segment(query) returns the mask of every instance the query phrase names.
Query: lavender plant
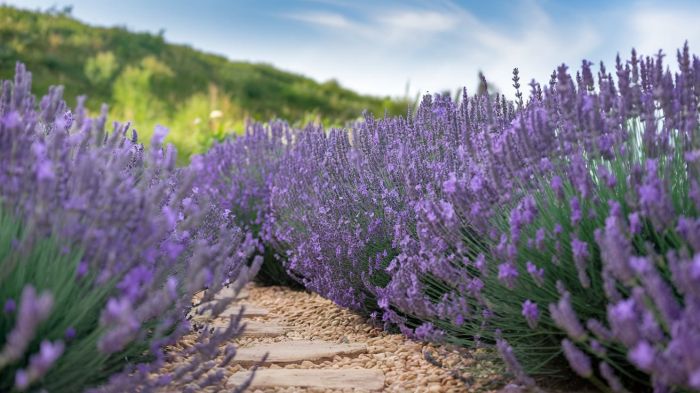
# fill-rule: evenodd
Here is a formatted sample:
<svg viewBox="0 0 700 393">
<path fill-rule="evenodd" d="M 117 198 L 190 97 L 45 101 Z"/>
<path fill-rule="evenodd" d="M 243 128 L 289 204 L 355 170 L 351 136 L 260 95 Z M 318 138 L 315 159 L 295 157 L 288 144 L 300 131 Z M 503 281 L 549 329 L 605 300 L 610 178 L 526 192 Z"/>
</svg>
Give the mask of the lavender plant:
<svg viewBox="0 0 700 393">
<path fill-rule="evenodd" d="M 213 293 L 227 282 L 240 287 L 252 273 L 245 265 L 254 246 L 253 239 L 237 227 L 230 227 L 219 210 L 192 186 L 200 162 L 189 168 L 175 168 L 175 149 L 162 147 L 165 129 L 157 129 L 148 152 L 138 143 L 135 130 L 127 137 L 128 125 L 115 124 L 112 133 L 105 132 L 106 107 L 98 118 L 87 118 L 81 98 L 74 112 L 62 101 L 62 89 L 54 86 L 37 106 L 30 92 L 31 75 L 18 63 L 14 82 L 3 81 L 0 97 L 0 235 L 1 269 L 0 302 L 5 306 L 0 325 L 0 389 L 5 390 L 46 389 L 52 391 L 98 390 L 103 391 L 129 391 L 178 384 L 182 390 L 193 392 L 223 379 L 222 367 L 233 358 L 233 347 L 224 343 L 240 329 L 235 319 L 224 332 L 205 333 L 195 347 L 165 349 L 191 330 L 186 317 L 194 293 L 208 286 L 207 308 L 217 315 L 231 299 L 212 302 Z M 178 364 L 157 375 L 163 365 L 179 358 Z"/>
<path fill-rule="evenodd" d="M 464 293 L 473 293 L 479 286 L 479 282 L 470 278 L 461 262 L 449 248 L 450 244 L 438 238 L 427 236 L 429 223 L 436 224 L 454 219 L 454 209 L 450 203 L 445 201 L 445 195 L 453 193 L 456 182 L 454 174 L 458 170 L 471 171 L 479 157 L 469 155 L 469 151 L 493 137 L 499 135 L 498 130 L 513 119 L 516 107 L 500 95 L 488 95 L 488 88 L 479 94 L 469 97 L 464 90 L 461 103 L 456 104 L 446 96 L 425 97 L 413 118 L 385 120 L 385 126 L 377 126 L 367 121 L 367 128 L 374 134 L 385 133 L 393 140 L 390 152 L 380 155 L 389 158 L 375 167 L 394 168 L 393 182 L 400 191 L 403 208 L 392 221 L 392 243 L 397 251 L 396 256 L 391 262 L 390 280 L 384 288 L 374 288 L 380 299 L 384 319 L 398 325 L 404 333 L 423 339 L 442 339 L 442 331 L 435 326 L 435 320 L 458 325 L 465 323 L 475 311 L 464 300 Z M 454 230 L 460 236 L 466 236 L 479 243 L 476 231 L 468 224 Z M 386 132 L 386 128 L 399 131 Z M 378 169 L 372 169 L 376 173 L 383 173 Z"/>
<path fill-rule="evenodd" d="M 465 152 L 456 148 L 476 119 L 487 115 L 502 123 L 514 116 L 514 107 L 497 98 L 498 105 L 488 106 L 488 96 L 469 97 L 465 96 L 459 107 L 447 96 L 426 97 L 414 116 L 379 119 L 369 117 L 354 126 L 351 133 L 335 129 L 327 135 L 321 130 L 311 129 L 304 132 L 283 162 L 277 175 L 272 197 L 275 238 L 285 243 L 290 252 L 289 268 L 304 278 L 305 285 L 344 306 L 379 316 L 387 323 L 396 324 L 406 333 L 428 338 L 432 330 L 429 318 L 447 314 L 446 310 L 436 307 L 436 303 L 446 303 L 456 299 L 443 299 L 450 290 L 440 275 L 451 274 L 427 259 L 419 241 L 416 212 L 422 209 L 423 198 L 433 198 L 443 193 L 443 180 L 458 167 Z"/>
<path fill-rule="evenodd" d="M 257 253 L 263 257 L 263 262 L 256 278 L 259 282 L 292 286 L 299 286 L 298 282 L 288 275 L 281 260 L 283 252 L 277 251 L 269 233 L 271 184 L 273 176 L 277 173 L 280 162 L 293 141 L 293 131 L 289 125 L 282 121 L 274 121 L 267 124 L 248 122 L 245 135 L 216 144 L 200 158 L 202 171 L 197 176 L 197 187 L 207 193 L 231 220 L 232 224 L 250 231 L 259 241 Z"/>
<path fill-rule="evenodd" d="M 463 225 L 458 219 L 430 226 L 437 237 L 452 243 L 454 249 L 472 249 L 478 257 L 465 259 L 475 278 L 483 283 L 478 295 L 465 301 L 473 306 L 482 305 L 488 310 L 481 324 L 469 325 L 460 333 L 496 338 L 515 373 L 561 373 L 562 356 L 576 373 L 595 382 L 600 388 L 614 391 L 639 390 L 646 386 L 658 391 L 697 390 L 697 329 L 694 292 L 696 276 L 692 274 L 697 256 L 698 174 L 698 94 L 696 78 L 700 60 L 690 56 L 687 45 L 678 55 L 680 72 L 674 76 L 663 68 L 662 55 L 640 59 L 634 54 L 625 65 L 618 59 L 616 66 L 617 85 L 601 64 L 597 87 L 587 61 L 575 81 L 562 65 L 542 94 L 536 93 L 511 127 L 505 130 L 501 145 L 488 154 L 492 162 L 514 156 L 520 166 L 502 166 L 508 169 L 503 176 L 488 176 L 497 170 L 489 164 L 481 167 L 486 176 L 484 183 L 497 191 L 504 180 L 514 189 L 502 203 L 503 211 L 472 217 L 474 200 L 466 185 L 473 185 L 474 177 L 463 175 L 452 197 L 470 201 L 472 206 L 456 204 L 456 217 L 471 218 L 470 223 L 486 222 L 487 245 L 443 229 Z M 461 330 L 442 325 L 455 337 Z"/>
<path fill-rule="evenodd" d="M 371 300 L 362 286 L 362 272 L 366 271 L 365 261 L 358 261 L 356 250 L 373 240 L 374 232 L 366 233 L 358 221 L 366 218 L 365 212 L 355 208 L 361 201 L 351 198 L 346 189 L 337 186 L 341 178 L 353 181 L 354 172 L 348 157 L 349 138 L 345 132 L 335 130 L 326 135 L 323 130 L 311 126 L 298 134 L 294 147 L 289 151 L 280 165 L 271 194 L 272 219 L 269 224 L 274 240 L 287 254 L 287 268 L 309 289 L 317 292 L 343 306 L 362 311 Z M 356 219 L 352 221 L 346 214 L 352 214 Z"/>
<path fill-rule="evenodd" d="M 663 67 L 662 56 L 640 58 L 633 52 L 629 62 L 616 61 L 614 76 L 601 64 L 597 77 L 587 61 L 573 77 L 562 64 L 546 86 L 530 82 L 530 99 L 524 101 L 517 69 L 514 73 L 515 102 L 488 94 L 465 96 L 458 105 L 440 98 L 424 100 L 415 117 L 364 120 L 350 134 L 340 131 L 306 130 L 284 159 L 275 180 L 271 196 L 274 237 L 289 249 L 289 267 L 310 288 L 342 305 L 370 313 L 379 311 L 384 321 L 398 324 L 404 332 L 421 338 L 442 339 L 460 344 L 495 343 L 507 362 L 527 385 L 535 382 L 527 374 L 562 374 L 565 358 L 572 370 L 603 388 L 615 391 L 652 387 L 658 391 L 697 389 L 698 362 L 690 349 L 697 346 L 695 289 L 698 217 L 698 59 L 690 56 L 687 46 L 678 55 L 680 73 L 673 75 Z"/>
</svg>

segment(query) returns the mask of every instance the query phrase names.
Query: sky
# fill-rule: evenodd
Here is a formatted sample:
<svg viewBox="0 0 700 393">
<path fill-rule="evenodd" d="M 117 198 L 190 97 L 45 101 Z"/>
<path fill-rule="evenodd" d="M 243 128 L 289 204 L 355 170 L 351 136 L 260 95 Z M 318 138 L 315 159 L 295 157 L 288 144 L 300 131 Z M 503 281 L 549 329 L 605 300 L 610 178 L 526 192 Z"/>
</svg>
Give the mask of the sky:
<svg viewBox="0 0 700 393">
<path fill-rule="evenodd" d="M 583 59 L 598 63 L 602 60 L 612 68 L 617 53 L 626 58 L 633 47 L 643 54 L 655 54 L 660 48 L 674 61 L 676 51 L 687 39 L 692 50 L 700 45 L 700 1 L 684 0 L 647 1 L 565 0 L 433 0 L 376 1 L 368 0 L 159 0 L 0 0 L 0 2 L 30 9 L 71 6 L 75 17 L 91 24 L 105 26 L 120 25 L 136 31 L 164 32 L 167 41 L 185 44 L 235 60 L 269 63 L 279 68 L 308 76 L 319 81 L 334 79 L 344 86 L 362 93 L 394 97 L 456 90 L 463 86 L 473 91 L 478 83 L 478 72 L 482 71 L 490 84 L 508 95 L 514 93 L 511 80 L 513 67 L 518 67 L 524 85 L 533 78 L 545 83 L 554 68 L 563 63 L 577 69 Z"/>
</svg>

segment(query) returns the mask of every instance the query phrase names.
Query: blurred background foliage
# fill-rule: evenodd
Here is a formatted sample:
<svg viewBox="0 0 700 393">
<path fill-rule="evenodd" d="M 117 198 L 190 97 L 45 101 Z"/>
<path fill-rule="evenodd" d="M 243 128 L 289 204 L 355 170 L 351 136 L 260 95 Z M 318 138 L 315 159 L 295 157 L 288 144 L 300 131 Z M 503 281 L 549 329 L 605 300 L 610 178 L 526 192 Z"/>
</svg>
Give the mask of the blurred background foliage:
<svg viewBox="0 0 700 393">
<path fill-rule="evenodd" d="M 263 121 L 278 117 L 297 125 L 314 121 L 329 126 L 341 126 L 360 117 L 365 109 L 379 116 L 390 114 L 403 114 L 414 100 L 361 95 L 342 87 L 334 80 L 320 83 L 303 76 L 279 70 L 270 65 L 231 61 L 221 56 L 201 52 L 188 46 L 165 43 L 163 32 L 156 34 L 129 31 L 123 27 L 108 28 L 89 26 L 73 18 L 70 8 L 28 11 L 0 4 L 0 79 L 11 79 L 16 61 L 24 62 L 32 72 L 34 93 L 41 95 L 53 84 L 65 85 L 65 96 L 71 106 L 76 96 L 86 93 L 88 110 L 97 111 L 102 103 L 110 103 L 110 119 L 132 121 L 141 138 L 149 138 L 156 123 L 166 126 L 172 130 L 168 138 L 178 149 L 182 162 L 186 162 L 190 155 L 205 151 L 211 144 L 229 134 L 242 132 L 244 122 L 249 118 Z"/>
</svg>

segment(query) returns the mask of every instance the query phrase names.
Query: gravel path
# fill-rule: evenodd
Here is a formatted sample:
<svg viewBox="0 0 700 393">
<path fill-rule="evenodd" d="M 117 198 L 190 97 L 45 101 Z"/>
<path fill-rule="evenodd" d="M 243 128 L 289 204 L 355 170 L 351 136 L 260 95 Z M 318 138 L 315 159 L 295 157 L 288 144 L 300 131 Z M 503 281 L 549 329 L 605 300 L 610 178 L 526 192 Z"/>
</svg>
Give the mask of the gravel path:
<svg viewBox="0 0 700 393">
<path fill-rule="evenodd" d="M 262 345 L 272 353 L 276 345 L 284 346 L 291 342 L 311 341 L 337 347 L 343 344 L 366 347 L 365 349 L 348 354 L 310 360 L 295 360 L 285 359 L 285 363 L 264 365 L 260 370 L 284 369 L 297 371 L 282 371 L 285 375 L 300 374 L 304 370 L 341 369 L 345 370 L 354 369 L 373 376 L 383 374 L 383 384 L 378 382 L 380 389 L 373 391 L 394 392 L 480 392 L 499 391 L 506 383 L 503 368 L 494 352 L 479 350 L 460 355 L 444 347 L 412 341 L 399 334 L 392 334 L 372 325 L 370 320 L 342 308 L 315 294 L 273 286 L 264 287 L 251 284 L 247 288 L 247 298 L 240 301 L 268 312 L 263 316 L 248 316 L 244 321 L 254 321 L 257 330 L 266 325 L 284 327 L 282 335 L 253 334 L 254 337 L 240 337 L 235 341 L 239 350 L 254 351 L 256 346 Z M 271 386 L 266 374 L 266 378 L 254 382 L 265 386 L 249 388 L 253 392 L 352 392 L 369 391 L 355 385 L 333 389 L 327 387 Z M 249 367 L 248 363 L 229 365 L 227 379 L 238 373 L 245 372 Z M 445 366 L 439 367 L 429 362 L 429 358 L 436 359 Z M 369 386 L 376 382 L 367 381 Z M 316 381 L 319 373 L 315 372 Z M 279 358 L 290 355 L 286 353 Z"/>
</svg>

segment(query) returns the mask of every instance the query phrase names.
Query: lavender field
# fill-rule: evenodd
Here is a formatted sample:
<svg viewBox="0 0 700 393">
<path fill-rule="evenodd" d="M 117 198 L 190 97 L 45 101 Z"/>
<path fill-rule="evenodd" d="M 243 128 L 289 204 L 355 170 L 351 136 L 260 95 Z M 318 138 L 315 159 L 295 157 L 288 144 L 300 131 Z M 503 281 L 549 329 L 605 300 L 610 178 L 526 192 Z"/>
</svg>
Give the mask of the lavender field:
<svg viewBox="0 0 700 393">
<path fill-rule="evenodd" d="M 240 340 L 257 322 L 244 319 L 256 310 L 232 309 L 245 286 L 254 297 L 264 286 L 283 286 L 286 296 L 324 304 L 293 291 L 309 291 L 329 300 L 365 325 L 468 357 L 480 350 L 495 354 L 505 382 L 485 389 L 506 392 L 700 392 L 700 59 L 686 42 L 676 53 L 624 51 L 608 64 L 587 62 L 556 66 L 549 80 L 525 81 L 514 67 L 509 92 L 495 92 L 482 74 L 478 90 L 462 89 L 459 95 L 427 94 L 401 115 L 369 113 L 335 128 L 314 121 L 302 126 L 282 119 L 247 120 L 243 134 L 225 136 L 183 165 L 163 126 L 156 126 L 144 141 L 128 119 L 108 118 L 108 101 L 99 112 L 89 110 L 85 98 L 65 97 L 59 81 L 40 97 L 33 96 L 31 70 L 18 60 L 13 78 L 2 82 L 0 97 L 0 314 L 0 392 L 244 391 L 276 356 L 272 351 L 251 361 L 250 373 L 231 384 L 229 369 L 247 352 Z M 457 387 L 436 391 L 473 391 L 467 381 Z M 263 299 L 272 308 L 275 297 Z"/>
</svg>

